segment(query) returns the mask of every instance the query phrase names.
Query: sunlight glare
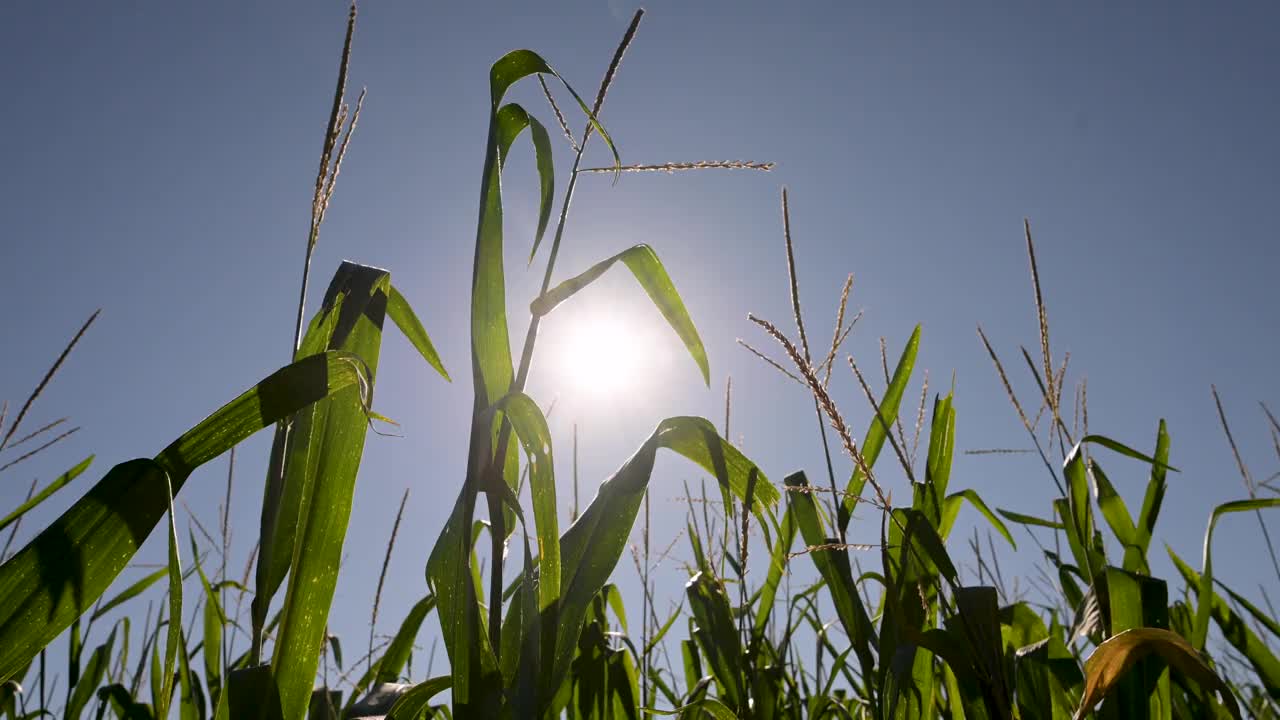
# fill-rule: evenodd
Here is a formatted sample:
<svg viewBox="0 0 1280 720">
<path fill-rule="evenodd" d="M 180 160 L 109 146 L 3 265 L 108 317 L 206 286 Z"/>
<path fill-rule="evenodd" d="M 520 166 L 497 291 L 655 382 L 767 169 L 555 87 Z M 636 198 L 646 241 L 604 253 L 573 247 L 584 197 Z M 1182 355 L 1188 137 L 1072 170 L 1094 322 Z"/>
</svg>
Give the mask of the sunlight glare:
<svg viewBox="0 0 1280 720">
<path fill-rule="evenodd" d="M 639 389 L 641 384 L 640 374 L 647 370 L 644 360 L 647 351 L 641 346 L 639 328 L 628 327 L 625 321 L 616 316 L 608 315 L 579 319 L 567 332 L 561 351 L 560 366 L 567 382 L 566 390 L 572 390 L 597 399 L 621 397 Z"/>
</svg>

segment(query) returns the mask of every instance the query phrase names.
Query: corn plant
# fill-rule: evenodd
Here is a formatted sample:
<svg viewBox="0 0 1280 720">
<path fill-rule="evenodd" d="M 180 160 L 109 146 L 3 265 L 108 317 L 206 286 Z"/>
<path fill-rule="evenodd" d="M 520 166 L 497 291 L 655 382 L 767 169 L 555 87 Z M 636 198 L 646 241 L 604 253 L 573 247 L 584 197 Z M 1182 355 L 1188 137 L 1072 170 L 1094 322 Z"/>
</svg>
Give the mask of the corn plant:
<svg viewBox="0 0 1280 720">
<path fill-rule="evenodd" d="M 924 375 L 911 438 L 903 423 L 923 333 L 915 327 L 892 367 L 882 339 L 883 392 L 851 356 L 846 362 L 868 405 L 866 430 L 857 436 L 829 386 L 843 346 L 861 315 L 845 320 L 852 275 L 841 293 L 831 344 L 824 351 L 811 345 L 801 309 L 787 194 L 783 192 L 783 234 L 795 339 L 768 320 L 751 318 L 785 355 L 784 363 L 746 345 L 810 395 L 824 452 L 817 475 L 795 470 L 776 485 L 730 441 L 730 386 L 721 430 L 702 417 L 667 417 L 579 510 L 575 428 L 572 523 L 562 530 L 549 413 L 525 393 L 541 327 L 556 310 L 621 262 L 653 302 L 709 385 L 710 368 L 699 332 L 655 250 L 638 244 L 558 282 L 555 270 L 575 189 L 585 175 L 713 169 L 770 169 L 770 163 L 706 161 L 624 165 L 600 113 L 644 12 L 633 17 L 590 105 L 539 53 L 513 50 L 493 64 L 472 274 L 470 348 L 473 401 L 466 463 L 454 506 L 425 561 L 426 590 L 386 637 L 376 633 L 382 585 L 405 503 L 396 517 L 371 615 L 368 651 L 355 662 L 327 625 L 367 431 L 383 418 L 371 409 L 384 325 L 389 318 L 435 373 L 450 379 L 422 323 L 387 271 L 345 261 L 308 322 L 306 308 L 312 256 L 364 100 L 345 102 L 356 15 L 351 9 L 314 192 L 290 361 L 155 454 L 115 466 L 61 516 L 9 556 L 23 515 L 88 471 L 92 458 L 81 461 L 0 520 L 9 531 L 0 576 L 0 717 L 225 718 L 638 718 L 673 715 L 689 718 L 1122 718 L 1277 717 L 1280 665 L 1270 645 L 1280 634 L 1275 619 L 1213 575 L 1212 536 L 1219 521 L 1280 506 L 1242 462 L 1214 388 L 1222 425 L 1250 497 L 1212 510 L 1198 570 L 1169 550 L 1184 586 L 1153 576 L 1149 553 L 1172 467 L 1169 435 L 1161 420 L 1150 454 L 1089 430 L 1083 384 L 1068 424 L 1066 361 L 1055 362 L 1029 225 L 1026 229 L 1041 356 L 1021 350 L 1037 390 L 1031 416 L 986 333 L 978 333 L 1056 490 L 1050 517 L 991 506 L 952 477 L 957 413 L 954 391 L 930 394 Z M 198 521 L 180 534 L 174 500 L 195 471 L 267 426 L 274 426 L 255 551 L 239 580 L 228 575 L 229 519 L 223 509 L 220 541 Z M 505 163 L 527 130 L 538 174 L 538 221 L 528 261 L 546 258 L 519 355 L 513 355 L 507 315 L 503 189 Z M 678 606 L 660 614 L 649 572 L 657 566 L 651 553 L 649 487 L 658 450 L 665 448 L 692 461 L 716 486 L 685 487 L 689 578 Z M 952 530 L 964 505 L 976 510 L 1003 541 L 1016 548 L 1012 525 L 1041 547 L 1046 604 L 1007 591 L 993 538 L 954 555 Z M 63 419 L 20 434 L 29 410 L 97 314 L 75 336 L 8 425 L 0 412 L 0 473 L 67 438 Z M 505 99 L 514 84 L 536 78 L 573 156 L 553 226 L 557 186 L 551 131 L 529 110 Z M 169 561 L 109 596 L 104 596 L 141 545 L 163 521 Z M 1117 459 L 1147 477 L 1142 507 L 1133 515 L 1099 462 Z M 612 579 L 639 521 L 642 545 L 632 548 L 643 591 L 626 599 Z M 422 671 L 417 639 L 429 622 L 438 622 L 448 668 Z M 566 92 L 586 120 L 575 135 L 546 80 Z M 67 643 L 65 676 L 47 667 L 47 647 L 61 636 Z M 613 164 L 584 168 L 585 150 L 597 136 Z M 878 532 L 878 543 L 851 543 L 855 520 Z M 899 470 L 910 491 L 896 501 L 884 478 Z M 104 629 L 94 626 L 123 606 L 136 610 Z M 976 563 L 978 583 L 966 583 L 963 560 Z M 1274 435 L 1280 425 L 1263 405 Z M 489 563 L 477 560 L 487 539 Z"/>
</svg>

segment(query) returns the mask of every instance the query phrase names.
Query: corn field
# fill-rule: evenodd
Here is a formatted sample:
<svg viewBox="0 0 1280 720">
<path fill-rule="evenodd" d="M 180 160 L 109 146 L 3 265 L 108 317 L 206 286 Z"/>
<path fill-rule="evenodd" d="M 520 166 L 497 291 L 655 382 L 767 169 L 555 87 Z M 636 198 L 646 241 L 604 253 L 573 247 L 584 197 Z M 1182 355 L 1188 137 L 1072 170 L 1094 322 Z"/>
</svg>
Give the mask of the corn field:
<svg viewBox="0 0 1280 720">
<path fill-rule="evenodd" d="M 557 261 L 578 180 L 627 172 L 770 171 L 772 162 L 703 160 L 625 165 L 599 114 L 644 12 L 635 13 L 594 97 L 582 95 L 537 52 L 516 49 L 493 62 L 470 297 L 470 371 L 446 370 L 420 316 L 386 270 L 346 261 L 334 272 L 319 308 L 307 313 L 311 258 L 365 99 L 348 100 L 347 75 L 357 14 L 352 6 L 316 182 L 289 361 L 153 454 L 110 467 L 60 518 L 27 537 L 21 518 L 55 493 L 98 472 L 87 458 L 7 512 L 0 524 L 7 534 L 0 580 L 0 718 L 396 718 L 744 718 L 1272 718 L 1280 716 L 1280 623 L 1214 576 L 1212 538 L 1217 523 L 1256 514 L 1268 550 L 1275 551 L 1262 517 L 1280 505 L 1274 486 L 1247 481 L 1248 496 L 1208 510 L 1202 558 L 1170 556 L 1179 576 L 1154 577 L 1151 544 L 1176 457 L 1165 422 L 1152 417 L 1150 438 L 1114 438 L 1089 431 L 1084 393 L 1073 391 L 1064 357 L 1054 356 L 1030 223 L 1024 231 L 1039 324 L 1038 352 L 1021 352 L 1039 391 L 1031 397 L 1014 393 L 1004 360 L 980 328 L 978 338 L 1056 492 L 1048 518 L 993 506 L 951 474 L 957 418 L 953 389 L 937 393 L 916 371 L 920 326 L 895 354 L 884 348 L 881 378 L 841 352 L 858 316 L 846 317 L 847 283 L 830 342 L 811 343 L 799 298 L 786 190 L 781 199 L 793 315 L 786 324 L 752 315 L 760 338 L 742 344 L 814 400 L 814 426 L 827 456 L 794 459 L 826 470 L 769 477 L 708 418 L 664 418 L 579 509 L 575 476 L 570 525 L 562 527 L 567 479 L 556 475 L 548 411 L 525 393 L 543 321 L 604 274 L 629 270 L 709 385 L 712 372 L 700 333 L 655 248 L 640 244 L 559 280 Z M 384 331 L 401 334 L 418 352 L 432 381 L 471 380 L 474 390 L 465 475 L 449 488 L 455 503 L 425 560 L 426 592 L 385 639 L 339 639 L 328 628 L 366 436 L 388 421 L 372 409 Z M 180 532 L 174 504 L 193 472 L 268 428 L 274 435 L 265 478 L 257 545 L 242 576 L 228 553 L 227 516 L 212 530 Z M 528 260 L 543 263 L 542 281 L 518 353 L 508 324 L 503 195 L 506 158 L 528 150 L 529 139 L 537 171 L 537 229 Z M 682 540 L 692 561 L 679 608 L 655 608 L 648 488 L 660 449 L 686 459 L 706 480 L 685 489 L 688 511 Z M 0 473 L 37 453 L 54 453 L 67 433 L 59 421 L 32 429 L 27 413 L 80 341 L 91 342 L 94 314 L 68 344 L 24 403 L 0 421 Z M 958 543 L 951 532 L 962 510 L 976 513 L 1001 543 L 1036 541 L 1052 603 L 1034 603 L 1007 592 L 995 541 Z M 168 539 L 168 563 L 126 587 L 115 584 L 145 540 L 157 531 Z M 439 629 L 448 666 L 429 677 L 412 664 L 419 636 L 434 623 Z M 839 406 L 828 390 L 833 372 L 850 372 L 863 390 L 857 409 Z M 537 113 L 504 99 L 513 84 L 539 82 L 548 104 Z M 1100 463 L 1146 486 L 1141 507 L 1128 508 Z M 634 562 L 643 592 L 625 598 L 613 579 Z M 568 142 L 574 162 L 557 176 L 551 143 Z M 600 146 L 613 164 L 587 167 L 587 147 Z M 875 530 L 874 543 L 849 542 L 855 524 Z M 962 579 L 959 560 L 978 564 L 979 584 Z M 66 668 L 48 663 L 54 643 L 65 644 Z M 100 620 L 124 606 L 134 610 L 108 625 Z M 397 513 L 387 549 L 389 559 L 402 518 Z M 887 478 L 911 488 L 894 498 Z"/>
</svg>

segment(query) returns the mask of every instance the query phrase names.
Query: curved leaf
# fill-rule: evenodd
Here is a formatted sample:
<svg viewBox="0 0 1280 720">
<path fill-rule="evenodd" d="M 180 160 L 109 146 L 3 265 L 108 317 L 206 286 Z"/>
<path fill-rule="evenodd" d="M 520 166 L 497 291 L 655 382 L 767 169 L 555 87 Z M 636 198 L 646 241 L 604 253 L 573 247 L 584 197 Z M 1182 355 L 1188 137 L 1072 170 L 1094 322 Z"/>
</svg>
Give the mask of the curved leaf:
<svg viewBox="0 0 1280 720">
<path fill-rule="evenodd" d="M 1168 465 L 1155 458 L 1146 455 L 1126 445 L 1105 436 L 1094 434 L 1083 436 L 1072 450 L 1069 456 L 1079 453 L 1082 445 L 1086 443 L 1096 444 L 1128 457 L 1142 461 L 1151 465 L 1175 472 L 1180 472 L 1177 468 Z"/>
<path fill-rule="evenodd" d="M 504 168 L 509 154 L 510 147 L 518 136 L 526 127 L 530 130 L 540 182 L 540 193 L 537 231 L 529 258 L 530 264 L 535 257 L 548 225 L 553 207 L 554 185 L 554 170 L 553 153 L 549 133 L 541 123 L 516 103 L 508 103 L 501 108 L 497 114 L 500 167 Z"/>
<path fill-rule="evenodd" d="M 1016 543 L 1006 525 L 988 507 L 975 490 L 971 489 L 965 489 L 952 494 L 947 497 L 944 503 L 943 523 L 939 529 L 938 534 L 945 540 L 957 514 L 962 500 L 968 500 L 1009 543 L 1016 550 Z"/>
<path fill-rule="evenodd" d="M 570 297 L 596 280 L 620 260 L 626 265 L 684 344 L 700 370 L 705 382 L 709 384 L 709 367 L 704 346 L 679 294 L 661 262 L 650 246 L 641 243 L 596 264 L 582 273 L 559 284 L 533 301 L 529 310 L 536 316 L 545 316 Z"/>
<path fill-rule="evenodd" d="M 535 402 L 524 393 L 513 393 L 502 400 L 497 407 L 505 413 L 522 445 L 529 460 L 530 491 L 535 521 L 538 551 L 539 581 L 538 607 L 541 611 L 559 598 L 561 569 L 556 494 L 551 435 L 544 415 Z"/>
<path fill-rule="evenodd" d="M 386 313 L 429 365 L 439 373 L 446 380 L 451 380 L 440 359 L 425 329 L 407 301 L 394 285 L 389 285 Z"/>
<path fill-rule="evenodd" d="M 430 679 L 416 685 L 402 696 L 393 706 L 387 716 L 387 720 L 416 720 L 423 717 L 425 712 L 430 708 L 430 699 L 452 686 L 452 677 L 447 675 Z"/>
<path fill-rule="evenodd" d="M 748 459 L 720 437 L 714 427 L 705 418 L 675 417 L 663 421 L 636 453 L 610 478 L 601 485 L 597 495 L 560 540 L 561 563 L 561 598 L 542 622 L 554 628 L 554 646 L 549 640 L 544 647 L 543 673 L 540 697 L 544 702 L 554 695 L 569 668 L 590 605 L 613 571 L 624 550 L 651 476 L 657 450 L 666 447 L 703 466 L 738 498 L 745 498 L 750 475 L 755 474 L 753 511 L 760 519 L 762 527 L 772 519 L 772 506 L 778 502 L 778 492 Z"/>
<path fill-rule="evenodd" d="M 1075 715 L 1076 720 L 1080 720 L 1117 685 L 1129 669 L 1142 658 L 1154 653 L 1207 690 L 1217 690 L 1222 697 L 1222 701 L 1235 718 L 1241 717 L 1232 693 L 1222 680 L 1204 661 L 1196 650 L 1181 636 L 1171 631 L 1154 628 L 1138 628 L 1121 632 L 1102 643 L 1090 656 L 1085 664 L 1085 689 L 1080 706 Z"/>
<path fill-rule="evenodd" d="M 1229 502 L 1218 506 L 1211 513 L 1204 539 L 1201 577 L 1197 595 L 1197 607 L 1190 643 L 1199 650 L 1203 648 L 1207 635 L 1209 619 L 1212 607 L 1213 589 L 1212 591 L 1213 577 L 1211 546 L 1213 533 L 1217 522 L 1223 514 L 1280 507 L 1280 498 L 1261 498 Z"/>
<path fill-rule="evenodd" d="M 332 393 L 364 383 L 360 362 L 349 353 L 331 352 L 303 360 L 279 370 L 201 422 L 154 459 L 139 459 L 117 465 L 78 501 L 0 568 L 0 680 L 6 679 L 21 668 L 86 610 L 109 586 L 167 511 L 166 469 L 176 493 L 194 468 L 212 459 L 251 434 Z"/>
<path fill-rule="evenodd" d="M 399 682 L 401 673 L 407 662 L 422 623 L 429 612 L 434 608 L 436 603 L 434 595 L 429 594 L 413 606 L 402 622 L 399 629 L 381 658 L 375 681 L 377 683 L 390 683 Z"/>
</svg>

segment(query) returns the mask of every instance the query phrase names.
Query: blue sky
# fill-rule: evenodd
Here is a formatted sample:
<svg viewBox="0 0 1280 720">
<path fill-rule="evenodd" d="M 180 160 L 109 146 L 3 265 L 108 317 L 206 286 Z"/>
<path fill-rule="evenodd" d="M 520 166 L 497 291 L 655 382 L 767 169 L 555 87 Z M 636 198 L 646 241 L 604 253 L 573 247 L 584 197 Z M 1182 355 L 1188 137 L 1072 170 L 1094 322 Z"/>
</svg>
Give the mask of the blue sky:
<svg viewBox="0 0 1280 720">
<path fill-rule="evenodd" d="M 560 279 L 637 242 L 651 243 L 673 276 L 709 349 L 711 390 L 628 275 L 609 276 L 548 319 L 530 391 L 545 406 L 559 397 L 552 421 L 563 498 L 568 498 L 571 425 L 579 423 L 584 496 L 631 454 L 663 416 L 722 416 L 725 376 L 734 377 L 733 435 L 774 481 L 801 467 L 817 478 L 823 467 L 809 396 L 734 345 L 738 336 L 767 348 L 747 311 L 790 327 L 778 188 L 790 187 L 793 233 L 811 337 L 827 341 L 844 275 L 856 273 L 852 307 L 866 309 L 847 350 L 874 368 L 882 335 L 895 356 L 916 322 L 925 326 L 919 365 L 941 389 L 955 372 L 958 450 L 1028 445 L 974 329 L 981 322 L 1025 392 L 1030 386 L 1015 349 L 1038 344 L 1021 224 L 1032 219 L 1056 352 L 1071 351 L 1071 379 L 1088 376 L 1090 429 L 1149 449 L 1159 417 L 1168 419 L 1178 476 L 1172 477 L 1157 536 L 1195 564 L 1210 507 L 1245 496 L 1208 391 L 1217 382 L 1247 463 L 1263 479 L 1279 465 L 1257 401 L 1280 407 L 1272 281 L 1279 258 L 1272 217 L 1280 183 L 1280 103 L 1274 90 L 1280 17 L 1264 2 L 1219 8 L 1185 2 L 1142 11 L 1095 3 L 1009 9 L 989 4 L 652 3 L 602 114 L 627 163 L 746 158 L 778 162 L 772 173 L 601 176 L 582 179 L 556 275 Z M 287 359 L 314 172 L 346 15 L 342 2 L 149 6 L 24 4 L 9 8 L 0 35 L 0 78 L 11 99 L 0 123 L 0 270 L 3 274 L 5 364 L 0 396 L 19 403 L 82 320 L 98 306 L 104 314 L 36 407 L 31 424 L 69 414 L 84 430 L 43 458 L 11 469 L 0 480 L 0 508 L 17 505 L 33 476 L 47 480 L 92 452 L 95 479 L 117 462 L 150 454 Z M 370 92 L 316 253 L 311 308 L 342 257 L 388 268 L 423 320 L 456 380 L 445 385 L 392 333 L 385 340 L 376 409 L 402 423 L 404 438 L 369 437 L 334 612 L 334 630 L 360 649 L 382 554 L 402 489 L 413 488 L 380 615 L 387 631 L 425 590 L 422 567 L 461 481 L 470 392 L 466 310 L 491 61 L 516 46 L 537 49 L 584 94 L 591 94 L 635 6 L 621 1 L 528 5 L 366 3 L 356 35 L 351 83 Z M 593 392 L 566 373 L 557 349 L 588 319 L 631 323 L 646 346 L 632 392 Z M 1033 456 L 957 456 L 951 486 L 976 488 L 994 506 L 1046 515 L 1052 487 Z M 510 323 L 518 340 L 541 272 L 522 269 L 536 216 L 533 160 L 518 155 L 507 168 Z M 1254 517 L 1229 517 L 1214 537 L 1218 572 L 1250 597 L 1279 592 Z M 254 542 L 269 434 L 247 441 L 238 457 L 233 515 L 236 567 Z M 698 478 L 690 465 L 663 460 L 654 479 L 657 545 L 682 528 L 681 480 Z M 197 473 L 179 498 L 208 525 L 223 493 L 224 459 Z M 1102 456 L 1113 481 L 1136 508 L 1146 481 L 1140 465 Z M 833 392 L 860 433 L 867 406 L 842 363 Z M 1005 574 L 1029 574 L 1035 546 L 1022 541 Z M 89 486 L 83 481 L 36 516 L 45 523 Z M 660 577 L 665 593 L 679 593 L 684 573 L 672 562 Z M 553 124 L 532 83 L 515 96 Z M 139 559 L 161 559 L 164 539 L 157 534 Z M 964 514 L 953 547 L 959 551 L 973 519 Z M 571 156 L 561 142 L 556 163 L 563 181 Z M 624 557 L 618 580 L 634 588 L 632 564 Z M 1157 545 L 1157 571 L 1170 569 Z"/>
</svg>

